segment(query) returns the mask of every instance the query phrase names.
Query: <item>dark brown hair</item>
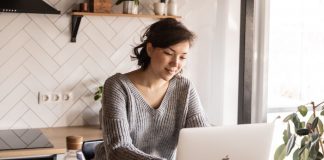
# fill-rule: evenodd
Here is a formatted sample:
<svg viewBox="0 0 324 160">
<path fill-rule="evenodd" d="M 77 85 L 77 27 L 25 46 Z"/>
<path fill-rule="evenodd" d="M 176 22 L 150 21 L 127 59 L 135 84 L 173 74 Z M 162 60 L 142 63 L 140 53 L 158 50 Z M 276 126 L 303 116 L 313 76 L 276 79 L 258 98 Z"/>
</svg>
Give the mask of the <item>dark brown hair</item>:
<svg viewBox="0 0 324 160">
<path fill-rule="evenodd" d="M 144 70 L 149 66 L 150 62 L 150 58 L 148 55 L 146 48 L 147 43 L 151 43 L 153 47 L 166 48 L 168 47 L 184 41 L 189 41 L 190 45 L 191 46 L 194 39 L 195 35 L 190 31 L 180 22 L 172 18 L 166 18 L 156 22 L 149 26 L 141 37 L 141 41 L 142 43 L 137 46 L 133 49 L 134 54 L 133 58 L 138 60 L 138 65 Z"/>
</svg>

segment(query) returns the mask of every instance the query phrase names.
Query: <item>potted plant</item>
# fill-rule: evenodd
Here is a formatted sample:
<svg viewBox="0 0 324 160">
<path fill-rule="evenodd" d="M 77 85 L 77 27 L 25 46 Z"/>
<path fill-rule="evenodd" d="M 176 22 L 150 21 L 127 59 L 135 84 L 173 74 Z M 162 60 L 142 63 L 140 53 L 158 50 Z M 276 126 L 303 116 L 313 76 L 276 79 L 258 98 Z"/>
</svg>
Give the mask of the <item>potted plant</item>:
<svg viewBox="0 0 324 160">
<path fill-rule="evenodd" d="M 102 104 L 103 89 L 103 86 L 102 85 L 98 87 L 97 90 L 94 95 L 94 100 L 96 101 L 100 100 Z M 99 125 L 101 129 L 102 127 L 102 106 L 99 111 Z"/>
<path fill-rule="evenodd" d="M 118 1 L 114 4 L 118 5 L 122 3 L 123 1 L 123 13 L 128 14 L 138 14 L 139 0 L 116 0 Z"/>
<path fill-rule="evenodd" d="M 298 106 L 297 111 L 288 115 L 288 116 L 284 118 L 283 122 L 287 124 L 287 128 L 283 131 L 283 139 L 284 143 L 279 146 L 275 151 L 274 160 L 282 160 L 289 155 L 292 156 L 293 160 L 318 160 L 323 159 L 324 148 L 322 134 L 323 136 L 323 124 L 320 119 L 324 114 L 324 101 L 316 105 L 314 102 L 310 102 L 309 104 Z M 312 114 L 307 116 L 308 108 L 312 108 Z"/>
</svg>

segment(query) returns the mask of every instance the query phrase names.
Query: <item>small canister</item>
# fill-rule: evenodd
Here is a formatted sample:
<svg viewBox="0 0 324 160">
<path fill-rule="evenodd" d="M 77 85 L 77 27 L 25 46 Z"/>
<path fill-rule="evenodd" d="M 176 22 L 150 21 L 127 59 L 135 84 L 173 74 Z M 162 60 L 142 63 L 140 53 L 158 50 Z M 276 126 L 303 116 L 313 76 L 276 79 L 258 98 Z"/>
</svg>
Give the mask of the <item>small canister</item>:
<svg viewBox="0 0 324 160">
<path fill-rule="evenodd" d="M 80 11 L 83 12 L 88 12 L 88 3 L 80 3 Z"/>
<path fill-rule="evenodd" d="M 177 14 L 177 4 L 175 0 L 170 0 L 168 1 L 167 10 L 167 15 L 172 16 L 176 16 Z"/>
</svg>

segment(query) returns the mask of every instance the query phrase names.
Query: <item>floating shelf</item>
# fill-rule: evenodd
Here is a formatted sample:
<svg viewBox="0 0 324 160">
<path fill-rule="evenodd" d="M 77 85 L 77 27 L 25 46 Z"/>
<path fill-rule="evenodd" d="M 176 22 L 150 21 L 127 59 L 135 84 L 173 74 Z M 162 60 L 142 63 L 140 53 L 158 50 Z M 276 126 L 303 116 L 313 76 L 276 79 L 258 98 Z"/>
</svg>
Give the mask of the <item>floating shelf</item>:
<svg viewBox="0 0 324 160">
<path fill-rule="evenodd" d="M 179 19 L 182 17 L 180 16 L 165 16 L 153 15 L 135 14 L 128 14 L 110 13 L 102 13 L 84 12 L 72 12 L 72 25 L 71 42 L 76 42 L 76 38 L 81 20 L 83 16 L 111 16 L 126 17 L 130 17 L 147 18 L 154 18 L 158 19 L 167 18 L 172 18 Z"/>
</svg>

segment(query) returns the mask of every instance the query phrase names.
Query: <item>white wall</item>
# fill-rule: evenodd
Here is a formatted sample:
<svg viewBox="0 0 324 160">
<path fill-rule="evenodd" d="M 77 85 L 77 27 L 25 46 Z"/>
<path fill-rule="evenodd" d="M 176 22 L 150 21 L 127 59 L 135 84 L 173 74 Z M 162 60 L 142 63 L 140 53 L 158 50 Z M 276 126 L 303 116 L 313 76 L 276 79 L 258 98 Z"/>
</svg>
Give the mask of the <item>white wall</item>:
<svg viewBox="0 0 324 160">
<path fill-rule="evenodd" d="M 217 1 L 209 0 L 209 2 L 202 3 L 197 1 L 193 6 L 201 8 L 197 10 L 191 8 L 184 12 L 185 17 L 184 22 L 197 33 L 198 39 L 192 50 L 193 53 L 188 66 L 188 75 L 196 84 L 206 111 L 211 122 L 216 125 L 237 124 L 238 86 L 239 50 L 240 13 L 240 0 L 219 0 Z"/>
<path fill-rule="evenodd" d="M 70 43 L 70 26 L 71 16 L 67 13 L 78 0 L 48 0 L 52 5 L 62 11 L 62 15 L 26 14 L 18 14 L 0 13 L 0 125 L 0 129 L 17 128 L 31 128 L 65 126 L 92 124 L 98 123 L 98 112 L 100 105 L 92 99 L 93 93 L 98 85 L 102 84 L 107 77 L 117 72 L 126 72 L 135 67 L 135 62 L 130 62 L 131 45 L 138 40 L 139 35 L 145 26 L 155 21 L 154 19 L 121 17 L 84 17 L 81 24 L 76 43 Z M 186 73 L 196 85 L 205 109 L 211 122 L 218 125 L 236 123 L 237 107 L 238 63 L 239 20 L 240 0 L 205 0 L 205 2 L 188 0 L 178 0 L 179 8 L 179 14 L 183 17 L 182 21 L 197 34 L 198 39 L 191 51 L 191 58 L 186 69 Z M 37 104 L 37 94 L 39 92 L 74 92 L 74 101 L 58 104 Z M 154 1 L 142 0 L 141 12 L 152 13 L 150 6 Z M 121 9 L 119 6 L 113 10 Z"/>
</svg>

